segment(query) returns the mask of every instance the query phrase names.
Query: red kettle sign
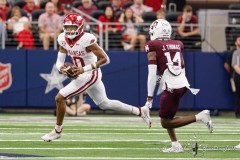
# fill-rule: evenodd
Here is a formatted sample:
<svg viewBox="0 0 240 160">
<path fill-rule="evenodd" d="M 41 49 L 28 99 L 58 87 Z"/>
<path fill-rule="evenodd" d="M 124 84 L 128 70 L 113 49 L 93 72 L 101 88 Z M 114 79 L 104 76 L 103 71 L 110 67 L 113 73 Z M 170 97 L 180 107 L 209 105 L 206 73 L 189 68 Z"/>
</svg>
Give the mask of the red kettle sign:
<svg viewBox="0 0 240 160">
<path fill-rule="evenodd" d="M 0 63 L 0 93 L 4 92 L 2 91 L 7 89 L 11 86 L 12 82 L 11 66 L 11 64 L 9 63 L 6 64 Z"/>
</svg>

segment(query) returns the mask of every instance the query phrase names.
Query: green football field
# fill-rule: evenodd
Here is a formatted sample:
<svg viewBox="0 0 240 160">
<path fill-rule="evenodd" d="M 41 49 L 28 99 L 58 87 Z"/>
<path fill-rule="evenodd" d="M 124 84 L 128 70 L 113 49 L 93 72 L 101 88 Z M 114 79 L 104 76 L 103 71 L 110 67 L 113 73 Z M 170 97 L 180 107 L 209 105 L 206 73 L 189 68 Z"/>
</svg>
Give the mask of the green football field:
<svg viewBox="0 0 240 160">
<path fill-rule="evenodd" d="M 234 146 L 240 143 L 240 120 L 233 117 L 213 117 L 214 127 L 214 133 L 210 134 L 205 126 L 200 123 L 195 123 L 188 126 L 176 129 L 178 138 L 185 150 L 185 153 L 164 153 L 160 150 L 170 146 L 169 138 L 165 130 L 161 127 L 157 116 L 152 116 L 153 124 L 151 129 L 148 129 L 146 125 L 141 118 L 129 115 L 91 115 L 84 117 L 65 117 L 63 132 L 63 137 L 58 140 L 50 142 L 45 142 L 40 139 L 41 136 L 51 131 L 55 123 L 55 117 L 48 115 L 14 114 L 0 114 L 0 159 L 14 159 L 18 158 L 27 159 L 102 159 L 100 160 L 111 159 L 115 160 L 130 159 L 139 160 L 143 159 L 203 159 L 207 158 L 212 159 L 240 159 L 240 150 L 235 150 Z M 192 147 L 197 141 L 199 148 L 198 153 L 195 158 L 193 155 Z"/>
</svg>

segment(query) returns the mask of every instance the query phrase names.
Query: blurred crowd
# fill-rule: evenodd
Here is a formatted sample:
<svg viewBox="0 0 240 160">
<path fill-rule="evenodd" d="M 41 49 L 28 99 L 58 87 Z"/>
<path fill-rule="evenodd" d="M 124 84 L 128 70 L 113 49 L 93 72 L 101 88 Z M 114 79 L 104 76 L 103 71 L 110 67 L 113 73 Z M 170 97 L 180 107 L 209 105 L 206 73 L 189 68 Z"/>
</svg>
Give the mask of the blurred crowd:
<svg viewBox="0 0 240 160">
<path fill-rule="evenodd" d="M 86 14 L 89 16 L 82 15 L 85 19 L 86 23 L 85 30 L 91 32 L 98 34 L 100 30 L 99 26 L 90 27 L 89 22 L 94 22 L 88 17 L 90 16 L 102 22 L 104 23 L 108 22 L 108 25 L 103 25 L 102 31 L 108 34 L 103 34 L 105 39 L 105 35 L 108 35 L 108 44 L 110 49 L 121 49 L 133 51 L 138 50 L 144 51 L 145 44 L 148 39 L 148 31 L 149 25 L 145 27 L 140 24 L 150 23 L 156 19 L 163 18 L 173 23 L 177 23 L 181 26 L 175 29 L 174 37 L 183 41 L 188 41 L 188 37 L 194 37 L 195 41 L 190 38 L 190 42 L 192 46 L 200 48 L 198 47 L 200 40 L 198 27 L 196 26 L 191 28 L 185 25 L 192 24 L 198 24 L 197 18 L 192 13 L 192 9 L 190 5 L 184 6 L 187 1 L 183 0 L 180 4 L 177 0 L 96 0 L 0 0 L 0 13 L 1 17 L 0 21 L 5 23 L 0 23 L 0 27 L 1 43 L 4 38 L 7 47 L 15 47 L 18 49 L 29 49 L 42 48 L 47 51 L 52 45 L 58 34 L 62 33 L 62 23 L 65 16 L 77 10 Z M 166 5 L 170 6 L 174 3 L 173 8 L 166 8 Z M 182 8 L 178 9 L 180 5 Z M 3 29 L 5 26 L 6 30 Z"/>
</svg>

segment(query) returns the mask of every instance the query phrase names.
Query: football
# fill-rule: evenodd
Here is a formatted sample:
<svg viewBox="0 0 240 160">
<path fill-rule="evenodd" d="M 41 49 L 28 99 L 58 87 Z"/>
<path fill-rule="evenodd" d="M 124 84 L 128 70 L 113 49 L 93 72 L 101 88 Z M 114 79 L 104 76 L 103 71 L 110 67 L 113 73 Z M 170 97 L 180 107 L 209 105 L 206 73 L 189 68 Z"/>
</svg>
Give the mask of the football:
<svg viewBox="0 0 240 160">
<path fill-rule="evenodd" d="M 69 62 L 65 62 L 64 65 L 66 68 L 67 69 L 65 69 L 69 78 L 73 78 L 74 73 L 73 68 L 74 70 L 75 65 Z"/>
<path fill-rule="evenodd" d="M 69 67 L 70 66 L 71 67 L 76 66 L 70 62 L 65 62 L 64 65 L 65 67 Z"/>
</svg>

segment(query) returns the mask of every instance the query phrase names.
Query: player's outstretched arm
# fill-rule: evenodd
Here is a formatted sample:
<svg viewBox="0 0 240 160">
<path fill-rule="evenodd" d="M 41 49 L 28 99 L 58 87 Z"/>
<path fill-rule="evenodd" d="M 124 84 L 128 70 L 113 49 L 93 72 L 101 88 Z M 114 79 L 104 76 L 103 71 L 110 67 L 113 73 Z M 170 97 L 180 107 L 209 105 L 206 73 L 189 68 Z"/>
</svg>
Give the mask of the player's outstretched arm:
<svg viewBox="0 0 240 160">
<path fill-rule="evenodd" d="M 153 97 L 154 91 L 156 86 L 157 74 L 156 75 L 157 71 L 156 54 L 156 52 L 148 52 L 148 80 L 147 84 L 148 94 L 147 101 L 145 105 L 149 107 L 150 108 L 152 107 Z"/>
<path fill-rule="evenodd" d="M 86 48 L 88 52 L 91 51 L 98 57 L 98 61 L 96 63 L 92 64 L 91 65 L 91 70 L 94 69 L 101 67 L 110 63 L 109 57 L 108 56 L 102 48 L 96 43 L 92 44 L 94 45 L 89 46 Z M 88 69 L 86 65 L 86 68 L 83 69 Z"/>
</svg>

